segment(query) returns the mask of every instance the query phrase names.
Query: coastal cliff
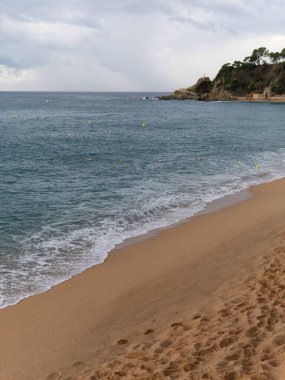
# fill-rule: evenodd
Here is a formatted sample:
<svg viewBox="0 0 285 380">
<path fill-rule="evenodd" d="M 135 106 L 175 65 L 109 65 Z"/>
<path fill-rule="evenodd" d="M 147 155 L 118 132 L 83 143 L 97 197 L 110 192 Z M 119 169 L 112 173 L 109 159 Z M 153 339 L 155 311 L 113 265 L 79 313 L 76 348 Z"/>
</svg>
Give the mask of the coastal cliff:
<svg viewBox="0 0 285 380">
<path fill-rule="evenodd" d="M 265 48 L 259 48 L 254 50 L 251 56 L 247 57 L 242 61 L 236 61 L 233 63 L 227 63 L 222 66 L 215 78 L 211 81 L 209 77 L 203 77 L 198 80 L 196 84 L 190 87 L 183 88 L 176 90 L 169 95 L 159 97 L 160 100 L 169 100 L 174 99 L 181 100 L 185 100 L 189 99 L 206 101 L 215 100 L 242 100 L 265 101 L 276 101 L 285 102 L 285 49 L 280 52 L 270 52 Z"/>
</svg>

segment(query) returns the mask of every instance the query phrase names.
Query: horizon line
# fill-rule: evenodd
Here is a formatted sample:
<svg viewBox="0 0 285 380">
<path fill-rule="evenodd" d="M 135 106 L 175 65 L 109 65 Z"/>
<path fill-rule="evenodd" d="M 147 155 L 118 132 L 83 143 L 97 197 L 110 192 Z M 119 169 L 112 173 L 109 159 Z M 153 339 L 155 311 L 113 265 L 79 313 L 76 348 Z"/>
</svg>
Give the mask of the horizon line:
<svg viewBox="0 0 285 380">
<path fill-rule="evenodd" d="M 157 91 L 151 90 L 152 91 L 148 90 L 128 91 L 123 91 L 95 90 L 0 90 L 0 93 L 4 93 L 9 92 L 9 93 L 14 92 L 38 92 L 36 93 L 43 92 L 63 93 L 69 92 L 80 93 L 157 93 L 172 92 L 173 90 L 166 91 L 162 91 L 158 90 Z"/>
</svg>

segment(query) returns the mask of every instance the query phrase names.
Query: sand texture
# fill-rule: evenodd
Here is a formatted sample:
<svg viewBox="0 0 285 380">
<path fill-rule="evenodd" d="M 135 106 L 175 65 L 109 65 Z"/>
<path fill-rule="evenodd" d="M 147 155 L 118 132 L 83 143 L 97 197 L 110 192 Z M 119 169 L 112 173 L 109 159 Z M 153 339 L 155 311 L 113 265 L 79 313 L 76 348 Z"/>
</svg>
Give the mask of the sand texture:
<svg viewBox="0 0 285 380">
<path fill-rule="evenodd" d="M 124 347 L 123 351 L 103 364 L 93 369 L 82 363 L 74 363 L 79 367 L 77 374 L 69 379 L 112 379 L 116 380 L 125 379 L 179 379 L 183 380 L 214 379 L 235 380 L 242 379 L 255 380 L 284 379 L 285 359 L 285 231 L 279 234 L 279 244 L 265 256 L 256 261 L 256 271 L 251 277 L 245 278 L 244 284 L 240 283 L 226 292 L 220 293 L 220 297 L 223 301 L 202 309 L 200 313 L 196 313 L 181 320 L 173 320 L 159 335 L 154 336 L 155 331 L 151 327 L 142 333 L 141 339 L 135 344 L 130 344 L 126 338 L 118 340 L 117 345 Z M 58 373 L 54 373 L 50 378 L 67 378 Z"/>
<path fill-rule="evenodd" d="M 150 238 L 116 250 L 104 264 L 94 267 L 40 295 L 31 297 L 16 305 L 0 311 L 0 380 L 15 380 L 144 379 L 164 379 L 285 380 L 285 241 L 285 181 L 281 180 L 252 188 L 253 198 L 227 208 L 197 217 L 190 221 L 159 232 Z"/>
</svg>

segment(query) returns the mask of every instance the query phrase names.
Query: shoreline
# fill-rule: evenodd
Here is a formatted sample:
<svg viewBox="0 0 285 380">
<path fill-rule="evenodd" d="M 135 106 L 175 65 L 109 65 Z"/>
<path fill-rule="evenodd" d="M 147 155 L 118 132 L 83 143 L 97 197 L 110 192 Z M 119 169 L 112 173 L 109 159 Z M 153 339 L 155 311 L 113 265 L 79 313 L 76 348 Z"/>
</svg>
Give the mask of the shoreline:
<svg viewBox="0 0 285 380">
<path fill-rule="evenodd" d="M 29 295 L 24 296 L 14 303 L 9 304 L 4 306 L 0 305 L 0 310 L 15 306 L 16 305 L 31 297 L 42 294 L 49 291 L 55 287 L 65 282 L 70 280 L 75 277 L 96 266 L 104 264 L 108 258 L 118 250 L 125 247 L 135 244 L 135 243 L 149 239 L 155 236 L 161 232 L 168 229 L 190 221 L 198 216 L 214 212 L 231 206 L 249 199 L 253 196 L 250 190 L 251 186 L 230 194 L 229 194 L 205 203 L 205 207 L 190 216 L 169 224 L 161 227 L 157 227 L 146 232 L 138 235 L 126 238 L 120 243 L 114 245 L 114 246 L 107 254 L 105 258 L 102 262 L 97 263 L 87 267 L 79 272 L 71 275 L 59 281 L 54 284 L 49 286 L 43 290 Z"/>
<path fill-rule="evenodd" d="M 79 371 L 75 363 L 92 361 L 94 365 L 120 351 L 115 342 L 126 337 L 129 342 L 135 342 L 141 331 L 147 330 L 150 325 L 159 333 L 168 322 L 198 310 L 201 305 L 219 298 L 216 293 L 225 285 L 249 272 L 253 267 L 253 261 L 271 246 L 269 238 L 284 226 L 285 207 L 282 202 L 285 185 L 285 178 L 268 183 L 251 187 L 254 197 L 224 208 L 205 213 L 173 226 L 163 229 L 153 236 L 113 250 L 103 265 L 94 266 L 45 292 L 25 299 L 15 305 L 0 310 L 0 331 L 2 338 L 0 348 L 1 360 L 0 375 L 7 379 L 44 379 L 58 369 L 65 367 L 71 371 Z M 61 378 L 59 374 L 49 378 Z"/>
<path fill-rule="evenodd" d="M 206 203 L 204 208 L 198 211 L 191 216 L 184 218 L 174 223 L 172 223 L 164 227 L 159 227 L 155 228 L 137 236 L 127 238 L 122 242 L 116 245 L 108 254 L 104 262 L 98 265 L 103 264 L 113 254 L 118 250 L 145 240 L 150 239 L 156 236 L 161 232 L 178 226 L 182 224 L 187 223 L 200 216 L 215 212 L 242 202 L 254 197 L 250 190 L 250 187 L 238 191 L 238 192 L 226 195 L 220 198 L 218 198 Z M 87 269 L 94 267 L 94 265 Z"/>
<path fill-rule="evenodd" d="M 198 100 L 196 99 L 174 99 L 176 98 L 170 99 L 159 99 L 157 100 L 164 101 L 172 100 L 179 101 L 194 101 L 201 102 L 199 101 L 206 102 L 238 102 L 247 103 L 245 102 L 252 103 L 272 104 L 281 104 L 285 103 L 285 97 L 281 99 L 259 99 L 249 98 L 243 97 L 245 98 L 233 99 L 235 98 L 215 99 Z"/>
</svg>

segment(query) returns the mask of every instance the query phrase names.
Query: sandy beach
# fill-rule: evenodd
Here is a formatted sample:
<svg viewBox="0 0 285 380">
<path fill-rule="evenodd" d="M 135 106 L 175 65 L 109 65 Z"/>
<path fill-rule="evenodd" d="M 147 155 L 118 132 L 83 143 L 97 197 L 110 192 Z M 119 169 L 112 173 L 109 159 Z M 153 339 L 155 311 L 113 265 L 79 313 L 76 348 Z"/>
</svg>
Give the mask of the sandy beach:
<svg viewBox="0 0 285 380">
<path fill-rule="evenodd" d="M 4 380 L 59 379 L 215 379 L 233 380 L 242 379 L 256 380 L 285 379 L 285 201 L 285 179 L 251 188 L 253 198 L 217 211 L 201 215 L 179 225 L 160 231 L 149 238 L 115 250 L 103 264 L 92 268 L 42 294 L 28 298 L 16 305 L 0 310 L 0 378 Z"/>
</svg>

